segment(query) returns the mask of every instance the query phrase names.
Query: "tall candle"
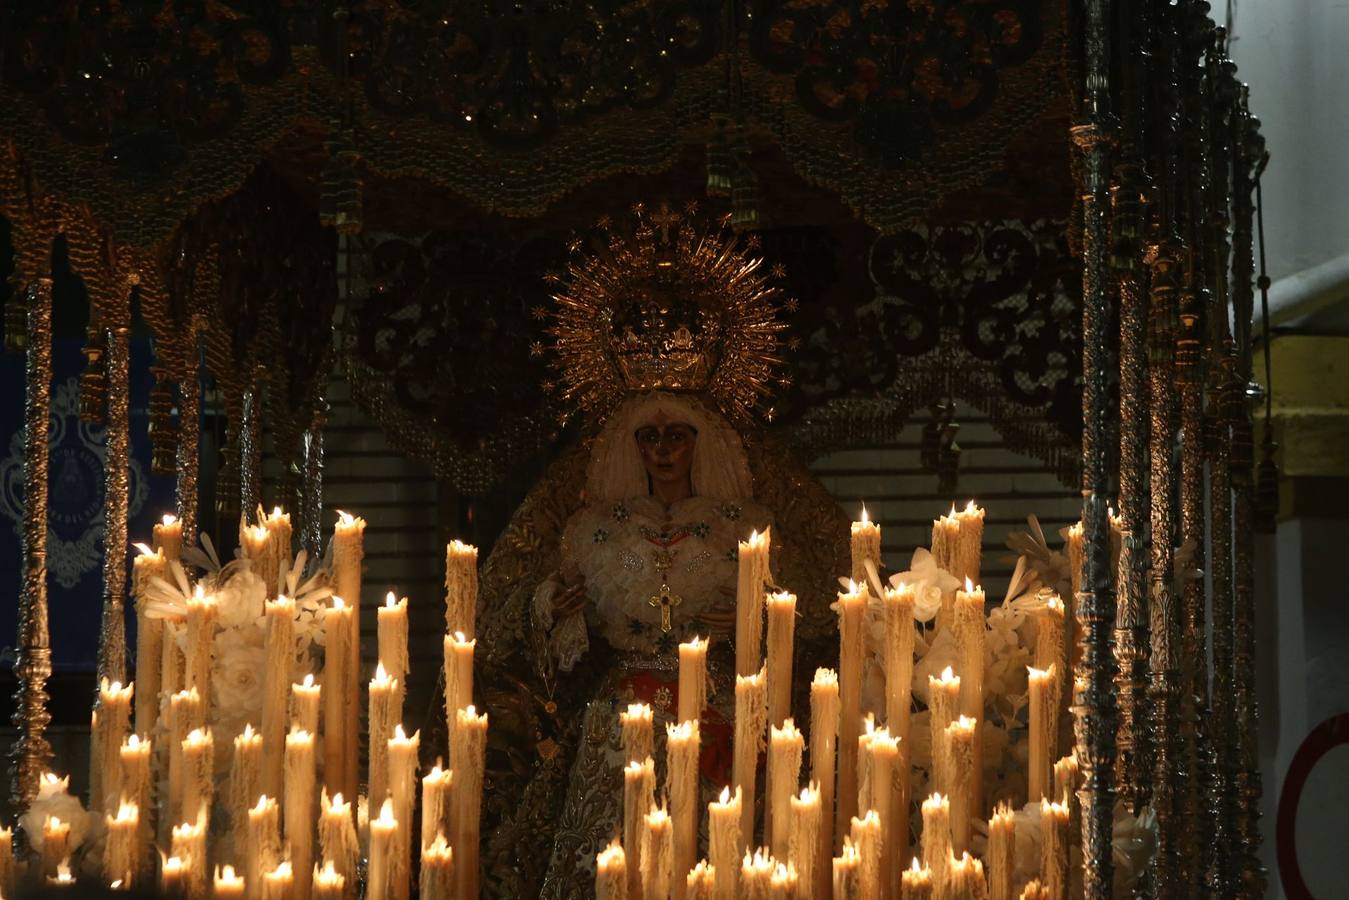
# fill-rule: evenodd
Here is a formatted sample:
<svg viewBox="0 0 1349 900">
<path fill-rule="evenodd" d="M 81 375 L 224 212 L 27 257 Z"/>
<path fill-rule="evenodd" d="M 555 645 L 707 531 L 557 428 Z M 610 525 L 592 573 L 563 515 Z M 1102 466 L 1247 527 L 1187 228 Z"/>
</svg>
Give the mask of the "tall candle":
<svg viewBox="0 0 1349 900">
<path fill-rule="evenodd" d="M 863 626 L 867 603 L 867 590 L 853 583 L 849 590 L 838 595 L 840 646 L 839 681 L 840 693 L 840 720 L 839 731 L 836 839 L 840 839 L 849 827 L 848 823 L 857 811 L 857 741 L 861 731 L 861 688 L 863 653 Z"/>
<path fill-rule="evenodd" d="M 381 805 L 388 792 L 388 742 L 401 715 L 400 711 L 394 710 L 398 681 L 389 675 L 381 661 L 377 666 L 374 677 L 370 680 L 368 693 L 369 701 L 369 754 L 368 777 L 369 796 L 372 803 Z M 395 808 L 395 818 L 398 812 Z"/>
<path fill-rule="evenodd" d="M 596 900 L 627 900 L 627 884 L 626 859 L 622 845 L 615 839 L 603 850 L 596 855 Z"/>
<path fill-rule="evenodd" d="M 1048 890 L 1039 879 L 1033 879 L 1024 887 L 1019 900 L 1049 900 L 1050 896 Z"/>
<path fill-rule="evenodd" d="M 408 598 L 396 599 L 393 592 L 387 592 L 384 605 L 377 609 L 377 632 L 379 659 L 384 662 L 387 670 L 393 677 L 404 680 L 408 672 Z"/>
<path fill-rule="evenodd" d="M 40 872 L 44 877 L 56 874 L 57 866 L 69 856 L 70 823 L 62 820 L 57 816 L 48 816 L 43 820 L 42 829 L 43 841 L 40 856 Z"/>
<path fill-rule="evenodd" d="M 787 859 L 792 825 L 790 811 L 792 797 L 798 789 L 804 746 L 804 737 L 789 716 L 784 722 L 781 729 L 771 725 L 767 779 L 767 807 L 770 813 L 768 829 L 770 852 L 778 859 Z"/>
<path fill-rule="evenodd" d="M 621 731 L 625 762 L 630 763 L 635 761 L 639 762 L 654 754 L 653 721 L 653 711 L 649 705 L 637 703 L 628 705 L 627 710 L 620 712 Z"/>
<path fill-rule="evenodd" d="M 881 868 L 881 850 L 882 832 L 881 819 L 875 810 L 870 810 L 861 818 L 853 817 L 850 824 L 850 835 L 853 843 L 857 850 L 859 861 L 859 887 L 862 897 L 873 898 L 880 896 L 882 883 Z"/>
<path fill-rule="evenodd" d="M 406 900 L 410 893 L 411 851 L 411 831 L 415 798 L 416 770 L 420 739 L 419 731 L 408 737 L 400 723 L 395 727 L 393 736 L 387 741 L 389 774 L 389 790 L 394 806 L 395 817 L 404 824 L 396 836 L 391 876 L 391 891 L 396 900 Z"/>
<path fill-rule="evenodd" d="M 420 847 L 424 857 L 427 848 L 436 836 L 449 828 L 449 807 L 453 777 L 452 771 L 442 768 L 438 762 L 421 780 L 421 810 Z"/>
<path fill-rule="evenodd" d="M 996 809 L 989 823 L 988 852 L 988 868 L 990 884 L 990 900 L 1015 900 L 1013 884 L 1015 876 L 1015 816 L 1011 807 L 1001 802 Z"/>
<path fill-rule="evenodd" d="M 957 566 L 957 555 L 959 551 L 959 538 L 960 524 L 953 505 L 950 513 L 933 521 L 931 553 L 938 567 L 953 574 Z"/>
<path fill-rule="evenodd" d="M 840 855 L 834 858 L 832 864 L 832 888 L 834 900 L 861 900 L 860 883 L 860 856 L 850 837 L 845 836 Z"/>
<path fill-rule="evenodd" d="M 737 860 L 741 851 L 741 836 L 740 827 L 742 800 L 739 788 L 732 794 L 728 788 L 723 788 L 719 798 L 709 803 L 709 858 L 714 871 L 714 896 L 720 900 L 735 900 L 737 888 Z"/>
<path fill-rule="evenodd" d="M 913 612 L 917 589 L 911 585 L 901 584 L 894 588 L 886 588 L 883 597 L 886 647 L 884 660 L 886 677 L 886 725 L 893 736 L 902 741 L 908 739 L 911 708 L 911 696 L 915 635 Z"/>
<path fill-rule="evenodd" d="M 344 785 L 344 777 L 348 743 L 354 743 L 355 731 L 349 736 L 344 730 L 348 718 L 347 707 L 358 703 L 356 673 L 352 665 L 349 643 L 353 633 L 352 623 L 355 611 L 341 596 L 334 596 L 324 619 L 325 644 L 322 701 L 324 736 L 324 784 L 329 793 L 344 793 L 349 796 Z"/>
<path fill-rule="evenodd" d="M 698 785 L 700 737 L 698 721 L 690 719 L 675 725 L 667 724 L 667 784 L 673 833 L 673 866 L 671 880 L 673 895 L 677 900 L 683 896 L 686 885 L 686 875 L 697 861 L 698 809 Z"/>
<path fill-rule="evenodd" d="M 820 793 L 821 819 L 819 829 L 819 848 L 814 867 L 815 883 L 809 887 L 818 896 L 823 896 L 829 890 L 834 832 L 833 818 L 835 779 L 835 754 L 839 725 L 840 701 L 837 675 L 832 669 L 818 668 L 815 673 L 810 690 L 811 716 L 810 752 L 811 758 L 811 781 L 818 786 Z M 798 870 L 803 865 L 798 861 Z"/>
<path fill-rule="evenodd" d="M 958 714 L 961 679 L 954 675 L 952 668 L 947 666 L 938 678 L 929 677 L 929 721 L 931 733 L 932 785 L 939 792 L 950 794 L 950 779 L 945 770 L 947 755 L 945 747 L 947 727 Z M 926 860 L 931 867 L 932 860 Z"/>
<path fill-rule="evenodd" d="M 787 592 L 774 592 L 766 596 L 767 619 L 767 668 L 768 724 L 780 726 L 791 714 L 791 695 L 794 642 L 794 633 L 797 599 L 795 595 Z"/>
<path fill-rule="evenodd" d="M 246 878 L 251 896 L 260 896 L 263 873 L 272 870 L 280 861 L 281 854 L 280 813 L 277 801 L 263 794 L 248 812 L 248 833 L 247 852 L 245 856 Z"/>
<path fill-rule="evenodd" d="M 979 582 L 982 547 L 982 538 L 984 527 L 985 510 L 970 500 L 967 506 L 955 515 L 958 526 L 957 536 L 956 568 L 950 572 L 960 580 L 968 580 L 975 583 Z"/>
<path fill-rule="evenodd" d="M 96 811 L 115 806 L 121 793 L 120 760 L 121 745 L 130 729 L 131 708 L 134 685 L 123 686 L 117 682 L 110 683 L 106 677 L 100 683 L 94 721 L 95 727 L 91 729 L 90 798 L 90 810 Z"/>
<path fill-rule="evenodd" d="M 296 890 L 301 897 L 307 896 L 310 890 L 314 857 L 313 849 L 315 817 L 314 810 L 316 787 L 316 764 L 313 734 L 292 725 L 284 744 L 285 801 L 284 806 L 285 836 L 290 848 L 290 860 L 293 866 Z"/>
<path fill-rule="evenodd" d="M 390 888 L 390 881 L 392 862 L 391 857 L 394 851 L 397 831 L 400 825 L 394 816 L 392 800 L 386 798 L 381 806 L 379 816 L 370 822 L 370 847 L 367 873 L 366 896 L 367 900 L 387 900 L 391 897 Z"/>
<path fill-rule="evenodd" d="M 1065 900 L 1068 895 L 1069 877 L 1068 863 L 1069 851 L 1069 807 L 1063 803 L 1055 803 L 1042 799 L 1040 803 L 1041 849 L 1041 878 L 1051 900 Z"/>
<path fill-rule="evenodd" d="M 970 898 L 970 900 L 984 900 L 987 896 L 987 888 L 982 863 L 970 856 L 969 852 L 964 852 L 958 859 L 953 855 L 948 858 L 949 895 L 958 898 Z"/>
<path fill-rule="evenodd" d="M 948 862 L 951 846 L 950 813 L 949 798 L 935 792 L 921 806 L 922 823 L 921 846 L 923 860 L 931 871 L 935 888 L 939 893 L 943 891 L 947 881 Z"/>
<path fill-rule="evenodd" d="M 186 634 L 187 638 L 185 675 L 187 687 L 194 688 L 204 697 L 210 697 L 210 676 L 212 657 L 212 646 L 218 611 L 215 596 L 205 594 L 200 583 L 195 586 L 194 594 L 187 602 Z"/>
<path fill-rule="evenodd" d="M 153 526 L 153 545 L 166 559 L 175 561 L 180 559 L 184 539 L 182 522 L 175 516 L 171 514 L 164 514 L 160 523 Z"/>
<path fill-rule="evenodd" d="M 453 872 L 453 852 L 444 833 L 438 833 L 432 841 L 424 848 L 420 872 L 420 895 L 423 900 L 451 900 L 454 891 Z"/>
<path fill-rule="evenodd" d="M 656 807 L 644 816 L 644 825 L 641 848 L 641 863 L 642 895 L 645 900 L 669 900 L 672 875 L 672 823 L 664 807 Z"/>
<path fill-rule="evenodd" d="M 13 851 L 13 829 L 9 827 L 0 828 L 0 896 L 13 896 L 15 880 L 15 861 Z"/>
<path fill-rule="evenodd" d="M 186 895 L 193 900 L 205 897 L 209 880 L 209 874 L 207 866 L 206 822 L 203 816 L 194 822 L 185 822 L 171 828 L 171 855 L 183 861 L 185 890 Z"/>
<path fill-rule="evenodd" d="M 867 584 L 870 580 L 867 567 L 868 561 L 878 573 L 881 559 L 881 533 L 879 525 L 870 520 L 865 505 L 863 505 L 860 520 L 851 523 L 850 534 L 851 579 L 858 584 Z"/>
<path fill-rule="evenodd" d="M 283 582 L 291 566 L 292 558 L 292 527 L 290 515 L 275 507 L 269 515 L 264 515 L 260 523 L 267 534 L 266 555 L 266 571 L 271 580 L 267 582 L 268 595 L 272 598 L 281 592 Z M 296 876 L 297 884 L 308 884 L 307 879 L 301 878 L 298 870 Z"/>
<path fill-rule="evenodd" d="M 1049 671 L 1044 671 L 1028 666 L 1029 706 L 1028 752 L 1028 796 L 1032 802 L 1049 797 L 1052 786 L 1052 764 L 1057 734 L 1058 697 L 1056 689 L 1058 683 L 1052 665 Z"/>
<path fill-rule="evenodd" d="M 153 578 L 167 579 L 169 575 L 167 559 L 161 551 L 153 550 L 142 544 L 136 544 L 140 554 L 133 561 L 132 581 L 136 612 L 137 635 L 136 642 L 135 682 L 137 689 L 135 699 L 135 727 L 137 732 L 149 735 L 153 730 L 159 714 L 164 627 L 163 619 L 146 615 L 147 600 L 146 593 Z"/>
<path fill-rule="evenodd" d="M 707 689 L 707 661 L 708 639 L 695 637 L 689 641 L 678 644 L 679 664 L 677 713 L 679 721 L 700 720 L 706 703 Z"/>
<path fill-rule="evenodd" d="M 246 895 L 246 882 L 242 875 L 237 874 L 233 866 L 226 864 L 223 869 L 219 866 L 216 867 L 213 879 L 213 900 L 242 900 Z"/>
<path fill-rule="evenodd" d="M 212 730 L 208 727 L 195 729 L 182 741 L 183 765 L 183 785 L 181 811 L 178 817 L 185 822 L 198 822 L 209 823 L 210 819 L 214 786 L 214 743 Z"/>
<path fill-rule="evenodd" d="M 962 715 L 946 728 L 945 743 L 947 762 L 945 766 L 950 786 L 950 816 L 953 852 L 962 853 L 969 849 L 972 819 L 970 798 L 973 788 L 973 771 L 976 764 L 975 746 L 978 735 L 978 721 Z"/>
<path fill-rule="evenodd" d="M 269 536 L 266 527 L 260 523 L 252 526 L 244 526 L 240 532 L 240 549 L 245 558 L 249 559 L 252 571 L 259 577 L 264 586 L 266 599 L 275 599 L 280 592 L 279 561 L 273 558 L 269 551 Z"/>
<path fill-rule="evenodd" d="M 176 898 L 184 896 L 187 888 L 188 869 L 186 861 L 180 857 L 171 855 L 162 860 L 160 874 L 160 895 L 169 898 Z"/>
<path fill-rule="evenodd" d="M 306 674 L 302 682 L 291 684 L 291 716 L 292 722 L 308 733 L 316 736 L 318 732 L 321 704 L 321 686 L 316 683 L 313 674 Z"/>
<path fill-rule="evenodd" d="M 766 716 L 766 669 L 761 667 L 757 674 L 748 676 L 737 675 L 736 679 L 734 736 L 733 745 L 733 786 L 742 793 L 741 840 L 747 845 L 754 844 L 754 814 L 758 755 L 764 743 Z"/>
<path fill-rule="evenodd" d="M 142 740 L 136 733 L 128 736 L 119 749 L 120 781 L 120 798 L 136 807 L 138 827 L 135 834 L 131 858 L 137 869 L 136 876 L 142 882 L 147 875 L 148 851 L 152 833 L 154 811 L 151 802 L 151 761 L 152 745 L 149 740 Z M 0 896 L 6 896 L 3 878 L 0 878 Z M 0 862 L 3 862 L 4 850 L 0 848 Z"/>
<path fill-rule="evenodd" d="M 185 676 L 185 659 L 179 644 L 178 637 L 185 636 L 185 620 L 167 617 L 162 620 L 163 630 L 161 645 L 160 687 L 162 695 L 171 698 L 183 689 Z M 172 729 L 171 722 L 167 728 Z"/>
<path fill-rule="evenodd" d="M 895 773 L 900 754 L 899 741 L 885 727 L 867 735 L 861 749 L 867 755 L 870 774 L 870 797 L 858 797 L 862 802 L 860 808 L 874 810 L 882 824 L 877 837 L 880 847 L 880 862 L 881 896 L 885 898 L 893 897 L 893 887 L 899 871 L 899 853 L 907 848 L 901 846 L 900 827 L 904 828 L 903 844 L 907 845 L 907 823 L 902 815 L 895 815 Z"/>
<path fill-rule="evenodd" d="M 804 900 L 813 894 L 819 857 L 822 816 L 820 793 L 817 785 L 813 783 L 800 790 L 799 795 L 793 796 L 790 802 L 792 829 L 789 842 L 788 857 L 798 876 L 797 895 Z"/>
<path fill-rule="evenodd" d="M 182 820 L 182 808 L 185 774 L 183 743 L 191 731 L 198 727 L 201 716 L 201 699 L 194 688 L 176 693 L 170 697 L 169 716 L 168 771 L 168 800 L 161 827 L 173 825 Z M 161 832 L 161 836 L 167 838 L 167 832 Z"/>
<path fill-rule="evenodd" d="M 476 609 L 478 590 L 478 549 L 474 546 L 454 540 L 447 545 L 446 558 L 446 632 L 461 632 L 470 638 L 476 635 Z"/>
<path fill-rule="evenodd" d="M 649 755 L 642 761 L 630 761 L 624 769 L 624 798 L 623 845 L 628 848 L 627 872 L 629 881 L 629 896 L 638 896 L 641 891 L 641 875 L 643 864 L 643 836 L 646 827 L 645 817 L 654 803 L 655 789 L 655 770 L 654 761 Z"/>
<path fill-rule="evenodd" d="M 470 706 L 473 701 L 473 668 L 476 640 L 467 638 L 463 631 L 445 635 L 443 644 L 445 699 L 447 722 L 454 722 L 458 711 Z M 458 762 L 453 755 L 453 725 L 448 725 L 449 733 L 450 761 L 451 767 L 458 767 Z"/>
<path fill-rule="evenodd" d="M 933 878 L 931 868 L 921 867 L 919 859 L 915 857 L 910 868 L 903 872 L 901 878 L 901 900 L 929 900 L 933 895 Z"/>
<path fill-rule="evenodd" d="M 137 837 L 139 830 L 139 811 L 136 803 L 123 801 L 119 806 L 116 815 L 105 816 L 107 834 L 104 848 L 103 863 L 103 876 L 106 881 L 121 881 L 124 888 L 129 889 L 135 886 L 138 879 L 136 856 L 139 844 Z"/>
<path fill-rule="evenodd" d="M 1064 604 L 1057 594 L 1048 594 L 1046 598 L 1044 607 L 1038 616 L 1034 657 L 1036 669 L 1047 670 L 1052 666 L 1056 666 L 1056 671 L 1059 675 L 1060 691 L 1067 674 L 1070 670 L 1069 663 Z"/>
<path fill-rule="evenodd" d="M 779 862 L 773 870 L 769 886 L 769 894 L 770 900 L 788 900 L 797 896 L 799 884 L 799 875 L 792 864 Z"/>
<path fill-rule="evenodd" d="M 714 867 L 705 859 L 700 861 L 688 874 L 686 881 L 686 900 L 713 900 L 714 895 L 716 874 Z"/>
<path fill-rule="evenodd" d="M 1080 768 L 1077 758 L 1073 752 L 1057 761 L 1053 767 L 1054 791 L 1054 799 L 1058 802 L 1066 802 L 1075 796 L 1080 775 Z"/>
<path fill-rule="evenodd" d="M 473 898 L 478 896 L 480 822 L 488 715 L 478 715 L 472 705 L 458 712 L 451 751 L 453 757 L 456 783 L 452 796 L 454 829 L 452 843 L 458 856 L 456 881 L 459 897 Z"/>
<path fill-rule="evenodd" d="M 736 638 L 736 673 L 740 676 L 751 676 L 761 669 L 762 610 L 765 584 L 768 575 L 768 565 L 771 542 L 769 531 L 761 533 L 754 531 L 747 541 L 738 542 L 738 559 Z"/>
<path fill-rule="evenodd" d="M 262 896 L 263 900 L 291 900 L 296 895 L 297 881 L 293 863 L 288 860 L 283 860 L 273 869 L 263 873 Z M 309 896 L 305 893 L 298 896 Z"/>
<path fill-rule="evenodd" d="M 339 747 L 341 754 L 334 772 L 340 772 L 340 781 L 325 775 L 330 789 L 343 792 L 348 797 L 356 796 L 357 785 L 359 710 L 361 571 L 364 552 L 363 539 L 366 522 L 362 519 L 340 511 L 332 542 L 333 558 L 333 594 L 342 598 L 353 611 L 346 621 L 348 632 L 342 645 L 348 656 L 340 673 L 343 716 L 341 732 L 345 736 Z M 325 649 L 326 658 L 332 658 L 334 651 L 330 643 Z"/>
<path fill-rule="evenodd" d="M 264 789 L 269 796 L 281 796 L 283 790 L 284 744 L 288 723 L 288 699 L 287 694 L 295 651 L 294 630 L 295 604 L 290 598 L 282 596 L 265 604 L 265 616 L 267 623 L 266 650 L 266 670 L 270 677 L 264 679 L 262 714 L 263 760 L 262 780 Z"/>
<path fill-rule="evenodd" d="M 359 853 L 359 845 L 351 805 L 339 792 L 330 798 L 325 789 L 320 796 L 320 809 L 319 828 L 320 848 L 327 865 L 332 867 L 353 890 L 345 892 L 354 896 L 354 891 Z"/>
<path fill-rule="evenodd" d="M 247 846 L 248 824 L 248 812 L 262 793 L 261 783 L 262 735 L 255 731 L 251 723 L 246 723 L 242 732 L 234 738 L 231 766 L 229 800 L 234 846 L 239 849 Z M 249 890 L 255 886 L 250 883 Z"/>
<path fill-rule="evenodd" d="M 757 848 L 752 855 L 747 852 L 742 860 L 740 876 L 743 894 L 747 900 L 768 900 L 771 887 L 771 878 L 776 860 L 763 848 Z"/>
</svg>

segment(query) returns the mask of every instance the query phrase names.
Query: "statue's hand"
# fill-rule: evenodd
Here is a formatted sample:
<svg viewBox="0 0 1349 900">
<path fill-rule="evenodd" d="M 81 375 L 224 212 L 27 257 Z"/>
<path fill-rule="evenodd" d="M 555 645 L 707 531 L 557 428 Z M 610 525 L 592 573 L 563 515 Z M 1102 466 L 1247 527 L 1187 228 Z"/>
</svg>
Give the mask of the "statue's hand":
<svg viewBox="0 0 1349 900">
<path fill-rule="evenodd" d="M 722 588 L 719 592 L 720 596 L 701 612 L 699 617 L 707 626 L 712 636 L 725 637 L 730 636 L 734 630 L 737 612 L 736 607 L 736 599 L 734 590 L 727 588 Z"/>
<path fill-rule="evenodd" d="M 565 618 L 583 610 L 587 602 L 584 580 L 555 593 L 552 599 L 552 608 L 555 618 Z"/>
</svg>

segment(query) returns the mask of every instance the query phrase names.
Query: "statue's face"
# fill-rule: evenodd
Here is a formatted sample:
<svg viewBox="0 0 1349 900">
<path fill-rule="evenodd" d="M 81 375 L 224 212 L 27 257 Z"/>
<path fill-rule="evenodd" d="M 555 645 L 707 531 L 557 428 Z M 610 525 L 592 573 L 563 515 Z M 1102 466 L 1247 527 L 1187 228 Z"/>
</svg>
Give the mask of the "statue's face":
<svg viewBox="0 0 1349 900">
<path fill-rule="evenodd" d="M 697 435 L 696 428 L 684 422 L 672 421 L 662 411 L 650 421 L 637 429 L 634 436 L 645 468 L 653 483 L 683 484 L 689 481 Z"/>
</svg>

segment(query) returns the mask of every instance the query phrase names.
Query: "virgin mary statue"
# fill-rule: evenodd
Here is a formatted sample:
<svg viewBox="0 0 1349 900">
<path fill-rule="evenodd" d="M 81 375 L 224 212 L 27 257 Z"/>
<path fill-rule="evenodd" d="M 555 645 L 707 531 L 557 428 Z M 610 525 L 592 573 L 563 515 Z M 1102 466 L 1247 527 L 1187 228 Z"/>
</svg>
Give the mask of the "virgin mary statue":
<svg viewBox="0 0 1349 900">
<path fill-rule="evenodd" d="M 678 644 L 695 636 L 709 639 L 709 697 L 701 726 L 703 787 L 716 791 L 729 780 L 737 547 L 754 532 L 772 528 L 772 581 L 798 594 L 797 683 L 808 684 L 813 665 L 832 648 L 832 577 L 847 570 L 846 518 L 809 472 L 755 425 L 754 410 L 765 401 L 779 365 L 778 289 L 724 228 L 702 228 L 664 206 L 651 215 L 638 206 L 632 235 L 608 227 L 598 249 L 578 254 L 557 281 L 553 328 L 561 399 L 587 418 L 589 438 L 553 465 L 520 507 L 483 568 L 480 606 L 481 701 L 492 715 L 483 886 L 495 896 L 592 896 L 594 855 L 620 831 L 622 784 L 619 712 L 637 701 L 653 707 L 658 759 L 663 755 L 664 726 L 676 712 Z"/>
</svg>

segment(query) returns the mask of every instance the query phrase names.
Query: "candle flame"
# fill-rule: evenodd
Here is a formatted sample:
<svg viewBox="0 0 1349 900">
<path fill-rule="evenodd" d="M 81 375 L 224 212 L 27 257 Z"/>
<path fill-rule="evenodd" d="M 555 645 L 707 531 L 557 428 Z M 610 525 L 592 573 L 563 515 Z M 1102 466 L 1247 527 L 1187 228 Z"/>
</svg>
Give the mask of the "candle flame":
<svg viewBox="0 0 1349 900">
<path fill-rule="evenodd" d="M 354 524 L 354 517 L 350 514 L 342 510 L 336 510 L 338 517 L 338 525 L 349 527 Z"/>
<path fill-rule="evenodd" d="M 954 672 L 952 667 L 948 665 L 942 671 L 939 680 L 946 682 L 952 681 L 955 677 Z"/>
<path fill-rule="evenodd" d="M 314 677 L 312 673 L 309 674 L 306 674 L 302 682 L 302 686 L 307 689 L 314 687 Z"/>
<path fill-rule="evenodd" d="M 729 803 L 730 795 L 730 791 L 729 786 L 724 786 L 719 796 L 719 804 L 725 805 Z"/>
<path fill-rule="evenodd" d="M 1058 608 L 1060 604 L 1059 600 L 1055 597 L 1050 596 L 1046 601 L 1046 607 L 1051 610 Z"/>
<path fill-rule="evenodd" d="M 964 511 L 967 513 L 973 513 L 977 511 L 977 507 L 974 499 L 970 499 Z"/>
<path fill-rule="evenodd" d="M 59 817 L 54 815 L 48 817 L 47 825 L 53 830 L 61 827 L 62 823 Z"/>
<path fill-rule="evenodd" d="M 386 596 L 386 607 L 392 608 L 396 605 L 394 592 L 389 591 Z"/>
<path fill-rule="evenodd" d="M 271 518 L 278 518 L 283 515 L 282 510 L 279 506 L 274 506 L 271 514 Z"/>
<path fill-rule="evenodd" d="M 965 587 L 964 589 L 966 593 L 970 593 L 974 591 L 974 586 L 970 578 L 967 575 L 964 580 Z"/>
<path fill-rule="evenodd" d="M 141 741 L 138 734 L 132 733 L 125 741 L 123 747 L 134 750 L 140 748 Z"/>
<path fill-rule="evenodd" d="M 115 821 L 125 823 L 138 818 L 138 805 L 134 802 L 122 800 L 120 804 L 115 817 Z"/>
<path fill-rule="evenodd" d="M 189 744 L 195 747 L 203 744 L 208 741 L 208 734 L 203 728 L 198 728 L 191 731 L 184 740 L 185 745 Z"/>
<path fill-rule="evenodd" d="M 391 828 L 395 827 L 397 823 L 394 817 L 392 802 L 392 798 L 386 798 L 381 806 L 379 815 L 375 823 L 384 827 Z"/>
<path fill-rule="evenodd" d="M 274 805 L 275 801 L 271 800 L 265 793 L 260 795 L 255 805 L 251 811 L 261 814 L 265 812 L 269 806 Z"/>
<path fill-rule="evenodd" d="M 915 856 L 912 860 L 910 871 L 917 873 L 921 871 L 920 860 Z"/>
<path fill-rule="evenodd" d="M 176 875 L 181 873 L 185 865 L 183 860 L 177 856 L 169 856 L 162 864 L 162 870 Z"/>
<path fill-rule="evenodd" d="M 395 727 L 394 740 L 403 741 L 408 739 L 402 724 L 398 723 Z"/>
<path fill-rule="evenodd" d="M 956 514 L 956 508 L 953 502 L 949 513 L 947 517 L 950 518 L 955 518 Z"/>
<path fill-rule="evenodd" d="M 346 604 L 342 597 L 333 594 L 332 599 L 332 608 L 336 610 L 346 609 Z"/>
<path fill-rule="evenodd" d="M 253 728 L 251 722 L 247 722 L 240 736 L 246 741 L 252 740 L 256 733 Z"/>
<path fill-rule="evenodd" d="M 863 502 L 861 510 L 861 518 L 860 520 L 862 524 L 869 524 L 870 520 L 868 514 L 865 504 Z"/>
<path fill-rule="evenodd" d="M 471 718 L 476 716 L 476 709 L 474 705 L 471 704 L 464 708 L 464 712 L 467 717 Z"/>
<path fill-rule="evenodd" d="M 463 644 L 468 643 L 465 633 L 461 631 L 454 631 L 454 641 L 459 644 Z"/>
<path fill-rule="evenodd" d="M 57 883 L 69 883 L 74 881 L 70 867 L 66 862 L 58 864 L 57 874 L 55 880 Z"/>
<path fill-rule="evenodd" d="M 389 677 L 387 672 L 381 660 L 377 664 L 377 666 L 373 680 L 381 682 L 388 681 Z"/>
<path fill-rule="evenodd" d="M 177 523 L 177 516 L 171 513 L 162 514 L 161 522 L 164 527 L 171 527 Z"/>
</svg>

